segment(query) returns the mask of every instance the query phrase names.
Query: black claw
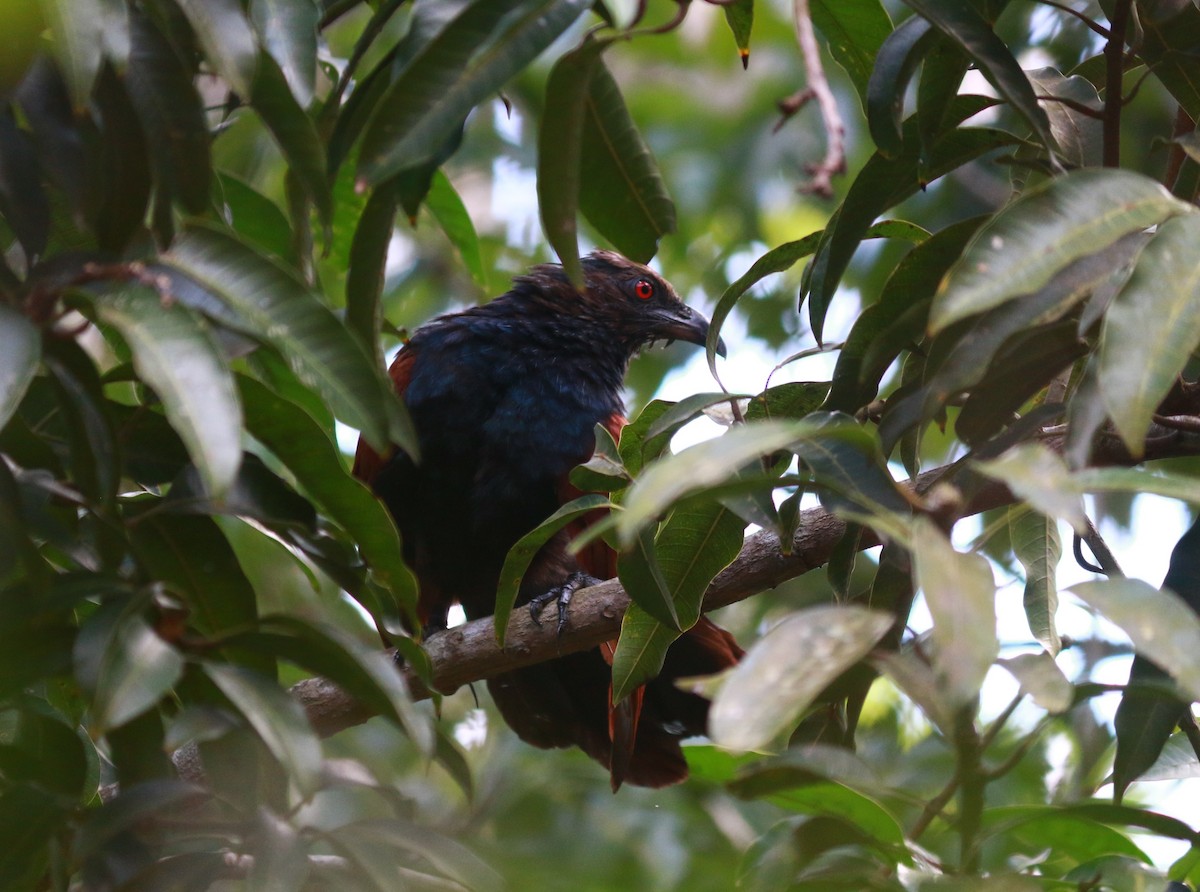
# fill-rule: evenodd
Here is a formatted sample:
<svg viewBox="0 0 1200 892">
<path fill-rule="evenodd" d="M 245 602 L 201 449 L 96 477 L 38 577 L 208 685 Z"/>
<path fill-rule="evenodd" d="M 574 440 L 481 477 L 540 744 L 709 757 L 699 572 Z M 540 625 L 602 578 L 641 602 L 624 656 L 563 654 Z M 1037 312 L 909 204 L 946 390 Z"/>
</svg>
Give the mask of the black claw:
<svg viewBox="0 0 1200 892">
<path fill-rule="evenodd" d="M 552 601 L 557 604 L 557 634 L 561 635 L 567 624 L 569 604 L 575 591 L 595 584 L 599 581 L 580 570 L 571 574 L 563 584 L 550 589 L 530 600 L 529 607 L 531 621 L 540 628 L 542 624 L 539 615 L 543 608 Z"/>
</svg>

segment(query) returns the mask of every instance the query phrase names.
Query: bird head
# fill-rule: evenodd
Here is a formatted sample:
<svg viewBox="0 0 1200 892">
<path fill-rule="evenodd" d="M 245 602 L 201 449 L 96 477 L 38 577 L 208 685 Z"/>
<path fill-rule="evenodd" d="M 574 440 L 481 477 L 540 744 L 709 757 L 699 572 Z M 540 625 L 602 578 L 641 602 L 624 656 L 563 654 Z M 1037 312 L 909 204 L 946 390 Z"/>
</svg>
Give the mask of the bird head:
<svg viewBox="0 0 1200 892">
<path fill-rule="evenodd" d="M 571 285 L 561 267 L 556 265 L 536 266 L 525 280 L 544 288 L 551 283 L 559 310 L 583 317 L 600 326 L 618 340 L 630 355 L 643 347 L 659 341 L 671 342 L 678 339 L 704 347 L 710 330 L 709 320 L 682 302 L 670 283 L 650 268 L 611 251 L 595 251 L 581 259 L 586 286 L 578 291 Z M 716 353 L 726 356 L 724 341 L 718 338 Z"/>
</svg>

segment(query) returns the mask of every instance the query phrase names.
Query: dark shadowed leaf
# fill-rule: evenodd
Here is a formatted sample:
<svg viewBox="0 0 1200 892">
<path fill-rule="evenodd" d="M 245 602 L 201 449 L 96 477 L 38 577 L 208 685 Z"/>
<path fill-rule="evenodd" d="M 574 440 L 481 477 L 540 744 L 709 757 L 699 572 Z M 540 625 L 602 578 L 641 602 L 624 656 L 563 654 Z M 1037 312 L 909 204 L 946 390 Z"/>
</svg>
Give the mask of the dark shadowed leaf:
<svg viewBox="0 0 1200 892">
<path fill-rule="evenodd" d="M 583 0 L 498 0 L 472 4 L 423 49 L 421 64 L 412 65 L 379 100 L 365 131 L 358 167 L 358 179 L 371 187 L 401 171 L 419 164 L 433 156 L 478 103 L 497 90 L 559 37 L 591 4 Z M 505 31 L 491 40 L 495 25 L 516 9 Z"/>
<path fill-rule="evenodd" d="M 235 176 L 226 172 L 217 172 L 214 190 L 214 198 L 220 216 L 240 237 L 275 256 L 291 266 L 295 266 L 295 253 L 290 223 L 279 206 L 264 194 Z"/>
<path fill-rule="evenodd" d="M 232 375 L 207 329 L 192 313 L 179 304 L 167 304 L 149 290 L 129 289 L 97 299 L 95 307 L 102 319 L 119 330 L 130 347 L 137 372 L 160 396 L 169 421 L 187 446 L 211 493 L 217 497 L 231 485 L 241 461 L 241 410 Z"/>
<path fill-rule="evenodd" d="M 31 783 L 16 783 L 6 787 L 0 798 L 0 837 L 7 842 L 0 850 L 0 884 L 9 889 L 32 889 L 37 887 L 39 878 L 45 869 L 49 843 L 61 829 L 61 822 L 67 811 L 60 799 L 44 789 Z"/>
<path fill-rule="evenodd" d="M 1175 693 L 1168 674 L 1144 656 L 1137 655 L 1132 663 L 1128 686 L 1123 694 L 1114 719 L 1116 746 L 1112 775 L 1114 801 L 1120 803 L 1127 788 L 1156 763 L 1169 739 L 1186 715 L 1189 707 Z"/>
<path fill-rule="evenodd" d="M 91 726 L 96 734 L 103 734 L 151 708 L 170 692 L 183 673 L 184 663 L 182 655 L 158 635 L 143 618 L 137 605 L 111 599 L 89 618 L 81 628 L 74 647 L 75 675 L 80 684 L 91 697 Z"/>
<path fill-rule="evenodd" d="M 276 345 L 303 383 L 316 389 L 344 422 L 359 429 L 376 449 L 385 452 L 390 437 L 412 454 L 417 446 L 407 415 L 364 346 L 305 285 L 289 271 L 264 258 L 233 237 L 215 229 L 193 226 L 183 234 L 167 257 L 170 263 L 244 316 L 260 335 Z"/>
<path fill-rule="evenodd" d="M 659 239 L 676 228 L 675 209 L 653 157 L 631 118 L 616 82 L 600 59 L 590 79 L 583 124 L 579 174 L 579 207 L 591 224 L 622 253 L 638 262 L 648 262 L 656 252 Z"/>
<path fill-rule="evenodd" d="M 638 605 L 651 617 L 671 630 L 679 632 L 684 628 L 679 618 L 671 590 L 659 564 L 655 541 L 655 530 L 648 527 L 639 531 L 633 542 L 626 545 L 620 554 L 617 565 L 618 575 L 633 604 Z"/>
<path fill-rule="evenodd" d="M 541 524 L 521 538 L 509 551 L 500 574 L 493 620 L 498 643 L 503 646 L 509 618 L 523 579 L 530 563 L 542 546 L 568 524 L 593 512 L 612 506 L 607 497 L 597 494 L 587 494 L 571 501 L 561 507 Z"/>
<path fill-rule="evenodd" d="M 367 487 L 348 473 L 334 444 L 318 423 L 299 406 L 251 378 L 238 376 L 237 383 L 245 409 L 247 430 L 275 454 L 294 475 L 300 485 L 330 517 L 354 537 L 368 563 L 392 595 L 398 611 L 415 618 L 416 584 L 411 572 L 402 561 L 399 534 L 388 512 Z"/>
<path fill-rule="evenodd" d="M 336 849 L 364 867 L 381 889 L 396 888 L 400 878 L 396 848 L 411 853 L 423 865 L 431 864 L 435 869 L 454 881 L 449 887 L 444 880 L 430 876 L 421 888 L 468 889 L 480 892 L 501 892 L 507 887 L 502 877 L 464 845 L 452 839 L 407 821 L 376 819 L 347 824 L 328 836 L 328 840 Z M 406 870 L 405 882 L 420 875 Z"/>
<path fill-rule="evenodd" d="M 865 108 L 867 104 L 868 81 L 879 49 L 892 32 L 892 23 L 882 4 L 876 0 L 815 0 L 809 5 L 813 22 L 827 42 L 830 53 L 848 74 Z"/>
<path fill-rule="evenodd" d="M 1130 278 L 1111 305 L 1104 321 L 1099 357 L 1100 392 L 1113 423 L 1129 450 L 1139 456 L 1153 415 L 1200 341 L 1200 272 L 1191 260 L 1200 248 L 1200 216 L 1189 214 L 1168 220 L 1160 226 L 1142 252 Z"/>
<path fill-rule="evenodd" d="M 346 280 L 346 323 L 373 356 L 379 352 L 378 338 L 382 316 L 380 301 L 384 285 L 385 266 L 389 244 L 394 231 L 397 202 L 394 186 L 386 184 L 373 190 L 358 219 L 349 252 Z M 377 356 L 377 361 L 382 362 L 382 356 Z"/>
<path fill-rule="evenodd" d="M 16 235 L 27 256 L 35 258 L 45 250 L 50 228 L 50 207 L 41 183 L 41 175 L 35 149 L 29 134 L 18 128 L 10 110 L 6 108 L 0 111 L 0 214 Z"/>
<path fill-rule="evenodd" d="M 747 652 L 721 685 L 709 713 L 709 732 L 715 743 L 736 750 L 751 750 L 766 746 L 798 720 L 803 711 L 828 684 L 865 656 L 895 622 L 891 616 L 857 607 L 826 607 L 812 608 L 795 613 L 774 627 Z"/>
<path fill-rule="evenodd" d="M 271 752 L 286 770 L 290 779 L 305 797 L 315 793 L 321 782 L 322 753 L 320 743 L 298 702 L 294 700 L 272 679 L 241 667 L 207 661 L 204 665 L 205 674 L 233 704 Z"/>
<path fill-rule="evenodd" d="M 1054 146 L 1046 113 L 1038 103 L 1032 86 L 1009 49 L 974 6 L 954 0 L 904 0 L 908 5 L 963 48 L 981 72 L 1018 114 L 1024 118 L 1047 151 L 1053 154 Z"/>
<path fill-rule="evenodd" d="M 104 16 L 100 0 L 44 0 L 42 7 L 44 16 L 54 38 L 52 46 L 70 93 L 73 106 L 79 111 L 86 107 L 102 61 Z"/>
<path fill-rule="evenodd" d="M 909 82 L 926 54 L 935 42 L 937 33 L 925 18 L 913 16 L 903 22 L 890 33 L 879 47 L 868 80 L 864 103 L 871 135 L 880 152 L 887 157 L 896 157 L 903 149 L 902 123 L 905 97 Z"/>
</svg>

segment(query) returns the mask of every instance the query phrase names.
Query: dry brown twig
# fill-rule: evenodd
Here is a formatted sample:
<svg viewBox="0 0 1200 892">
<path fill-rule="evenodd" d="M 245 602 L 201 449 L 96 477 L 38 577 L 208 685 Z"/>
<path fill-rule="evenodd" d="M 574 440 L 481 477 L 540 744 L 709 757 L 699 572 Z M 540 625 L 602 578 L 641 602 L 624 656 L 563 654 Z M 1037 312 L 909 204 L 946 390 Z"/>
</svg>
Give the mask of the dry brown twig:
<svg viewBox="0 0 1200 892">
<path fill-rule="evenodd" d="M 826 136 L 826 151 L 822 161 L 805 166 L 811 180 L 801 187 L 801 191 L 830 199 L 833 195 L 832 177 L 845 172 L 845 127 L 825 74 L 814 29 L 808 0 L 794 0 L 794 25 L 805 68 L 806 88 L 779 102 L 782 117 L 776 129 L 811 100 L 816 100 L 821 116 Z"/>
</svg>

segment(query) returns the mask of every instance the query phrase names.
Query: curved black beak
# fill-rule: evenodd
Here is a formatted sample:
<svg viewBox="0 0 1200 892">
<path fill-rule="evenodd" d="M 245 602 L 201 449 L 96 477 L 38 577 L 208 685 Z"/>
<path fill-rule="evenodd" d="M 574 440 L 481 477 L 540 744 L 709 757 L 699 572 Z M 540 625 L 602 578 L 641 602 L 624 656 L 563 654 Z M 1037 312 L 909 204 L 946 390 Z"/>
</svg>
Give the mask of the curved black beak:
<svg viewBox="0 0 1200 892">
<path fill-rule="evenodd" d="M 655 337 L 684 341 L 705 347 L 710 329 L 710 323 L 704 316 L 683 304 L 674 307 L 662 309 L 658 314 L 658 323 L 655 327 Z M 726 346 L 722 338 L 717 338 L 716 353 L 722 357 L 726 357 Z"/>
</svg>

